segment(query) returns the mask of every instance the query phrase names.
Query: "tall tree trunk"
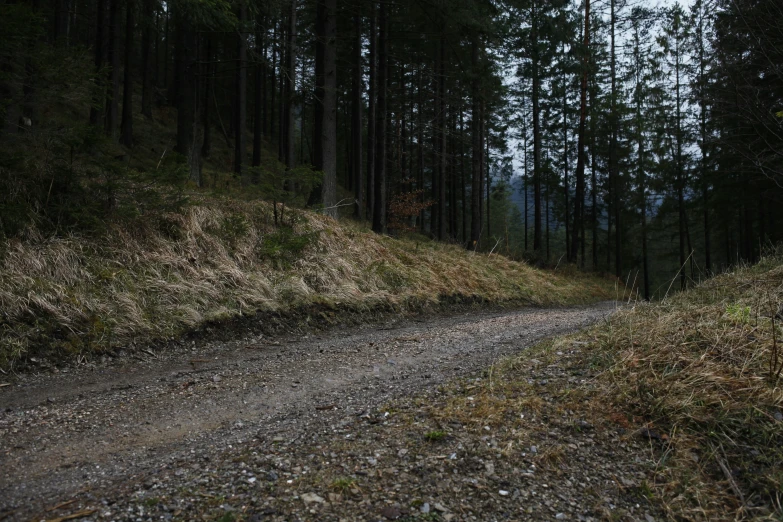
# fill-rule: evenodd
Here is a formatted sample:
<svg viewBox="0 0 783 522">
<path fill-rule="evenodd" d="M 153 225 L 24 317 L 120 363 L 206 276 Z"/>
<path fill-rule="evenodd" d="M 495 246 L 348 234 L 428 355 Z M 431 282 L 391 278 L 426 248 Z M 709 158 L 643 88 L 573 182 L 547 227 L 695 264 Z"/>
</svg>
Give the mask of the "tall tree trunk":
<svg viewBox="0 0 783 522">
<path fill-rule="evenodd" d="M 380 233 L 386 233 L 386 148 L 387 138 L 386 134 L 387 118 L 388 58 L 388 29 L 387 2 L 380 3 L 379 18 L 378 66 L 378 92 L 375 139 L 376 139 L 374 203 L 373 216 L 373 231 Z"/>
<path fill-rule="evenodd" d="M 467 182 L 466 178 L 465 145 L 464 120 L 463 102 L 460 97 L 459 105 L 460 157 L 460 177 L 461 199 L 461 220 L 462 244 L 467 245 L 467 224 L 468 208 L 466 194 L 466 186 Z"/>
<path fill-rule="evenodd" d="M 547 185 L 544 196 L 545 206 L 544 220 L 545 220 L 545 245 L 546 254 L 545 254 L 547 263 L 551 262 L 550 261 L 550 191 Z"/>
<path fill-rule="evenodd" d="M 281 20 L 280 34 L 279 35 L 281 43 L 279 54 L 279 65 L 278 88 L 279 92 L 278 105 L 275 109 L 279 117 L 279 125 L 277 131 L 278 161 L 284 162 L 285 158 L 287 130 L 286 126 L 288 122 L 285 113 L 287 94 L 286 90 L 287 62 L 288 58 L 287 39 L 287 27 L 284 27 Z"/>
<path fill-rule="evenodd" d="M 472 110 L 471 125 L 472 159 L 471 202 L 471 231 L 470 240 L 467 246 L 471 250 L 478 251 L 481 232 L 481 166 L 480 120 L 479 59 L 479 48 L 478 35 L 474 35 L 471 44 L 471 61 L 472 71 L 471 88 Z"/>
<path fill-rule="evenodd" d="M 130 149 L 133 145 L 133 114 L 132 110 L 133 84 L 132 66 L 134 33 L 134 19 L 133 15 L 134 7 L 134 0 L 126 0 L 126 7 L 125 51 L 124 68 L 123 99 L 121 130 L 120 142 Z"/>
<path fill-rule="evenodd" d="M 597 174 L 596 155 L 595 136 L 596 132 L 595 117 L 592 113 L 590 119 L 590 153 L 591 175 L 591 199 L 592 251 L 593 270 L 598 270 L 599 266 L 598 243 L 599 217 L 598 212 L 598 193 Z M 593 102 L 593 95 L 591 89 L 590 94 L 589 103 L 592 108 Z"/>
<path fill-rule="evenodd" d="M 206 43 L 205 57 L 207 63 L 202 65 L 202 68 L 206 73 L 201 83 L 203 90 L 202 117 L 203 139 L 201 150 L 202 157 L 207 158 L 211 152 L 211 145 L 212 137 L 210 121 L 210 107 L 214 98 L 214 79 L 216 68 L 213 46 L 213 37 L 206 34 L 204 38 Z"/>
<path fill-rule="evenodd" d="M 106 49 L 104 31 L 106 14 L 106 0 L 97 0 L 96 15 L 96 37 L 94 45 L 94 59 L 96 78 L 96 91 L 92 101 L 92 105 L 90 111 L 90 123 L 95 126 L 103 124 L 103 112 L 102 108 L 105 98 L 105 82 L 102 76 L 105 59 L 105 51 Z"/>
<path fill-rule="evenodd" d="M 417 141 L 418 162 L 417 175 L 418 182 L 417 186 L 420 193 L 420 201 L 422 205 L 419 215 L 419 233 L 425 234 L 425 211 L 424 204 L 426 200 L 424 177 L 424 105 L 422 67 L 420 66 L 417 72 Z"/>
<path fill-rule="evenodd" d="M 169 28 L 171 20 L 170 11 L 170 4 L 166 3 L 165 13 L 164 34 L 164 43 L 163 76 L 163 80 L 162 87 L 167 88 L 167 94 L 172 94 L 169 90 L 169 63 L 171 50 L 170 39 L 170 32 Z M 167 105 L 176 104 L 175 99 L 169 96 L 167 100 Z"/>
<path fill-rule="evenodd" d="M 682 154 L 682 127 L 680 80 L 680 60 L 679 37 L 679 27 L 677 27 L 678 34 L 676 38 L 675 47 L 675 65 L 674 69 L 675 75 L 675 104 L 676 102 L 675 114 L 676 120 L 675 125 L 676 155 L 675 162 L 677 178 L 676 180 L 677 190 L 679 222 L 679 247 L 680 269 L 680 279 L 681 289 L 687 288 L 687 279 L 685 270 L 686 258 L 685 251 L 686 237 L 686 220 L 684 190 L 685 192 L 684 170 Z"/>
<path fill-rule="evenodd" d="M 108 58 L 109 62 L 108 81 L 108 90 L 106 102 L 106 116 L 104 130 L 106 135 L 111 137 L 116 138 L 119 120 L 119 83 L 120 61 L 120 11 L 119 4 L 120 0 L 107 0 L 110 2 L 109 17 L 109 41 Z"/>
<path fill-rule="evenodd" d="M 297 33 L 296 24 L 297 14 L 296 10 L 297 0 L 291 0 L 290 11 L 288 21 L 287 63 L 285 76 L 286 96 L 285 101 L 286 105 L 285 114 L 286 120 L 285 127 L 286 131 L 284 160 L 287 168 L 289 170 L 295 166 L 295 118 L 294 101 L 296 81 L 296 55 L 297 51 L 296 47 Z"/>
<path fill-rule="evenodd" d="M 528 160 L 527 156 L 528 150 L 527 139 L 527 129 L 523 122 L 523 173 L 524 195 L 524 250 L 528 252 L 528 230 L 529 226 L 528 222 L 529 216 L 528 200 L 529 196 L 528 191 L 529 180 L 528 169 Z"/>
<path fill-rule="evenodd" d="M 362 110 L 363 106 L 362 89 L 362 78 L 363 74 L 362 65 L 362 26 L 360 14 L 355 14 L 353 18 L 354 28 L 353 68 L 351 102 L 351 163 L 355 202 L 354 216 L 362 222 L 365 218 L 365 182 L 362 157 Z"/>
<path fill-rule="evenodd" d="M 371 9 L 370 22 L 368 37 L 369 42 L 368 65 L 368 106 L 367 129 L 367 151 L 366 174 L 366 192 L 367 208 L 371 220 L 374 215 L 375 187 L 375 156 L 376 104 L 376 85 L 377 81 L 376 74 L 377 48 L 376 23 L 376 16 L 377 2 L 373 0 Z"/>
<path fill-rule="evenodd" d="M 336 71 L 336 40 L 337 36 L 336 19 L 336 0 L 321 0 L 323 4 L 323 27 L 324 31 L 323 52 L 323 122 L 320 139 L 322 144 L 323 164 L 322 203 L 326 214 L 336 218 L 338 214 L 336 207 L 337 199 L 337 143 L 336 139 L 337 127 Z"/>
<path fill-rule="evenodd" d="M 197 96 L 196 89 L 195 58 L 198 52 L 197 35 L 188 16 L 181 7 L 177 7 L 175 11 L 177 41 L 176 46 L 175 75 L 180 78 L 180 93 L 176 100 L 177 104 L 177 129 L 176 152 L 185 157 L 190 167 L 190 177 L 192 181 L 199 185 L 201 184 L 200 170 L 199 166 L 200 156 L 198 148 L 194 146 L 197 140 L 196 129 L 196 110 Z"/>
<path fill-rule="evenodd" d="M 542 247 L 541 182 L 542 175 L 541 168 L 541 136 L 539 107 L 540 85 L 538 38 L 538 20 L 536 0 L 533 0 L 531 9 L 532 85 L 533 136 L 534 148 L 533 157 L 534 167 L 533 175 L 534 195 L 534 232 L 533 249 L 539 254 Z"/>
<path fill-rule="evenodd" d="M 569 162 L 568 119 L 568 95 L 565 59 L 566 55 L 565 46 L 563 42 L 561 49 L 561 54 L 563 62 L 561 74 L 561 79 L 563 87 L 562 107 L 563 125 L 563 161 L 564 183 L 564 221 L 565 229 L 566 259 L 570 262 L 576 261 L 572 257 L 572 247 L 570 241 L 571 237 L 570 222 L 570 217 L 569 194 L 570 189 L 569 182 Z"/>
<path fill-rule="evenodd" d="M 259 17 L 257 22 L 260 27 L 255 36 L 255 48 L 257 61 L 253 68 L 254 76 L 254 87 L 253 96 L 254 106 L 252 167 L 258 167 L 261 163 L 261 155 L 262 139 L 265 128 L 265 113 L 266 109 L 265 104 L 265 87 L 266 77 L 265 73 L 266 47 L 266 33 L 264 25 L 265 20 Z"/>
<path fill-rule="evenodd" d="M 586 121 L 588 109 L 587 104 L 587 96 L 590 60 L 590 0 L 585 0 L 584 30 L 583 35 L 584 39 L 582 61 L 582 71 L 580 85 L 580 113 L 577 148 L 576 187 L 574 210 L 574 224 L 572 232 L 570 252 L 572 263 L 577 261 L 577 249 L 579 245 L 579 232 L 584 226 L 585 174 L 586 152 L 585 154 Z M 582 243 L 584 243 L 584 234 L 582 234 Z"/>
<path fill-rule="evenodd" d="M 609 170 L 611 190 L 612 206 L 615 214 L 614 218 L 615 224 L 615 276 L 622 277 L 622 235 L 620 194 L 619 166 L 618 161 L 618 137 L 619 131 L 618 127 L 616 73 L 616 0 L 611 0 L 610 7 L 611 42 L 610 63 L 611 85 L 610 115 L 611 121 L 611 128 L 609 158 Z"/>
<path fill-rule="evenodd" d="M 486 211 L 487 233 L 487 237 L 488 239 L 492 237 L 491 226 L 491 183 L 490 160 L 490 153 L 489 149 L 490 145 L 489 132 L 486 128 L 486 123 L 489 119 L 484 113 L 485 107 L 482 105 L 482 112 L 483 116 L 482 120 L 484 123 L 484 132 L 482 133 L 485 141 L 485 146 L 483 149 L 485 152 L 484 157 L 486 182 Z"/>
<path fill-rule="evenodd" d="M 436 106 L 439 111 L 436 116 L 437 128 L 436 130 L 439 136 L 437 143 L 438 145 L 437 157 L 438 167 L 438 218 L 437 237 L 439 241 L 443 241 L 446 237 L 446 148 L 446 121 L 445 116 L 446 112 L 445 99 L 445 82 L 446 70 L 445 66 L 446 56 L 446 48 L 445 37 L 441 35 L 439 46 L 438 68 L 437 66 L 438 78 L 437 99 Z"/>
<path fill-rule="evenodd" d="M 236 123 L 235 136 L 234 165 L 234 171 L 237 175 L 242 176 L 244 167 L 247 144 L 246 140 L 247 96 L 247 41 L 245 33 L 245 25 L 247 17 L 247 8 L 244 4 L 240 4 L 238 15 L 237 54 L 237 66 L 235 76 L 235 107 L 236 113 L 234 118 Z"/>
<path fill-rule="evenodd" d="M 154 74 L 152 69 L 154 62 L 151 55 L 152 47 L 152 19 L 155 15 L 155 7 L 154 0 L 143 0 L 142 9 L 143 9 L 142 24 L 142 40 L 141 44 L 142 64 L 142 84 L 141 113 L 148 119 L 152 119 L 152 111 L 154 92 L 153 80 Z"/>
<path fill-rule="evenodd" d="M 278 21 L 273 21 L 273 33 L 271 47 L 272 47 L 271 74 L 270 82 L 271 86 L 270 97 L 270 114 L 269 121 L 270 125 L 269 129 L 268 136 L 273 137 L 276 132 L 276 101 L 277 81 L 278 49 L 279 51 L 278 38 Z"/>
</svg>

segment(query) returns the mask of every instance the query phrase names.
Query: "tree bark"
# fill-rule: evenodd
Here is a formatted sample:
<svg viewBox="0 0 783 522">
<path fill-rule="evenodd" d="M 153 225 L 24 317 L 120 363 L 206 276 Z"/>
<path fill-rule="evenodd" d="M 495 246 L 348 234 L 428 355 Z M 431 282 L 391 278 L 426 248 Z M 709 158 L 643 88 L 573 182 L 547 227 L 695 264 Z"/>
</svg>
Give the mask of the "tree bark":
<svg viewBox="0 0 783 522">
<path fill-rule="evenodd" d="M 247 7 L 242 3 L 239 8 L 238 17 L 237 52 L 237 65 L 235 77 L 235 120 L 236 124 L 235 135 L 234 166 L 234 172 L 241 177 L 243 173 L 247 145 L 246 138 L 247 96 L 247 40 L 244 32 L 247 15 Z"/>
<path fill-rule="evenodd" d="M 133 147 L 133 114 L 132 110 L 133 84 L 132 66 L 134 33 L 134 19 L 133 15 L 134 7 L 134 0 L 127 0 L 126 5 L 125 53 L 124 66 L 123 101 L 121 129 L 121 135 L 120 140 L 122 144 L 129 148 Z"/>
<path fill-rule="evenodd" d="M 119 51 L 120 43 L 120 11 L 119 4 L 120 0 L 107 0 L 110 2 L 109 17 L 109 38 L 108 59 L 109 63 L 108 80 L 109 88 L 107 93 L 106 106 L 106 116 L 104 130 L 106 135 L 116 139 L 119 116 L 119 83 L 120 61 Z"/>
<path fill-rule="evenodd" d="M 590 0 L 585 0 L 584 31 L 584 37 L 582 63 L 582 70 L 580 86 L 580 114 L 577 149 L 576 188 L 574 207 L 574 225 L 571 232 L 571 245 L 569 251 L 571 262 L 577 262 L 577 249 L 579 245 L 579 231 L 583 228 L 585 187 L 585 170 L 586 156 L 585 149 L 586 121 L 588 108 L 587 103 L 587 94 L 589 74 L 590 56 Z M 585 238 L 581 237 L 583 244 Z"/>
<path fill-rule="evenodd" d="M 365 190 L 362 147 L 362 115 L 363 101 L 362 94 L 363 88 L 362 51 L 362 28 L 361 17 L 357 14 L 353 16 L 354 29 L 353 68 L 351 100 L 351 167 L 355 201 L 354 216 L 362 222 L 365 218 Z"/>
<path fill-rule="evenodd" d="M 538 22 L 536 8 L 536 0 L 534 0 L 531 9 L 532 83 L 533 138 L 534 146 L 533 156 L 534 212 L 534 233 L 533 248 L 535 252 L 540 252 L 542 245 L 541 185 L 541 139 L 539 105 L 540 87 L 538 38 Z"/>
<path fill-rule="evenodd" d="M 154 93 L 153 82 L 153 74 L 152 67 L 154 62 L 151 58 L 152 44 L 151 46 L 152 34 L 152 20 L 155 15 L 155 11 L 154 0 L 143 0 L 142 39 L 142 86 L 141 109 L 142 115 L 151 120 L 153 118 L 152 111 Z"/>
<path fill-rule="evenodd" d="M 471 64 L 472 68 L 471 91 L 472 112 L 471 125 L 472 165 L 471 196 L 471 234 L 468 249 L 474 251 L 478 250 L 481 232 L 481 215 L 482 211 L 481 204 L 481 158 L 482 150 L 480 138 L 480 118 L 479 61 L 479 48 L 478 35 L 474 35 L 471 44 Z"/>
<path fill-rule="evenodd" d="M 97 0 L 96 15 L 96 36 L 94 46 L 94 59 L 96 78 L 96 91 L 90 111 L 90 123 L 95 126 L 102 125 L 103 113 L 102 107 L 105 99 L 105 84 L 104 80 L 101 76 L 103 67 L 105 62 L 105 51 L 106 49 L 104 31 L 105 23 L 105 10 L 106 0 Z"/>
<path fill-rule="evenodd" d="M 323 164 L 322 200 L 325 214 L 336 218 L 338 214 L 336 207 L 337 199 L 337 128 L 336 113 L 337 109 L 336 88 L 337 84 L 336 55 L 336 40 L 337 36 L 336 19 L 336 0 L 321 0 L 323 4 L 323 27 L 324 31 L 323 52 L 323 105 L 322 126 L 320 139 L 322 144 Z"/>
<path fill-rule="evenodd" d="M 264 20 L 259 19 L 258 23 L 261 28 L 255 35 L 255 49 L 257 60 L 253 70 L 254 74 L 254 92 L 253 142 L 252 167 L 260 167 L 261 157 L 262 137 L 264 132 L 265 122 L 265 83 L 266 79 L 265 70 L 266 49 Z"/>
<path fill-rule="evenodd" d="M 297 0 L 291 0 L 288 22 L 289 23 L 288 32 L 286 76 L 285 87 L 286 87 L 285 110 L 286 123 L 285 150 L 284 159 L 287 169 L 292 169 L 295 165 L 295 145 L 294 94 L 296 83 L 296 41 L 297 37 L 296 22 L 297 17 L 296 6 Z"/>
<path fill-rule="evenodd" d="M 376 141 L 374 201 L 373 216 L 373 230 L 377 233 L 386 233 L 386 148 L 387 138 L 386 134 L 387 118 L 388 54 L 388 39 L 387 2 L 380 3 L 379 18 L 378 66 L 378 93 L 375 137 Z"/>
<path fill-rule="evenodd" d="M 446 121 L 445 117 L 446 111 L 445 99 L 446 53 L 446 46 L 445 37 L 442 33 L 439 44 L 437 101 L 436 105 L 439 111 L 436 116 L 437 127 L 436 131 L 439 135 L 438 142 L 437 160 L 438 164 L 438 218 L 437 237 L 440 242 L 446 239 L 446 200 Z"/>
<path fill-rule="evenodd" d="M 373 0 L 372 3 L 370 19 L 370 27 L 368 37 L 369 42 L 368 65 L 368 102 L 367 135 L 366 188 L 366 208 L 369 212 L 370 220 L 374 215 L 375 187 L 375 156 L 376 98 L 376 70 L 377 50 L 376 27 L 376 16 L 377 2 Z"/>
<path fill-rule="evenodd" d="M 198 147 L 194 146 L 197 140 L 195 120 L 196 116 L 196 90 L 195 59 L 198 45 L 196 33 L 188 16 L 181 8 L 177 8 L 175 12 L 177 41 L 176 46 L 176 68 L 175 75 L 181 78 L 180 82 L 180 93 L 176 100 L 177 104 L 177 133 L 176 152 L 185 157 L 190 169 L 190 176 L 192 181 L 199 185 L 201 181 L 199 164 L 200 158 Z"/>
</svg>

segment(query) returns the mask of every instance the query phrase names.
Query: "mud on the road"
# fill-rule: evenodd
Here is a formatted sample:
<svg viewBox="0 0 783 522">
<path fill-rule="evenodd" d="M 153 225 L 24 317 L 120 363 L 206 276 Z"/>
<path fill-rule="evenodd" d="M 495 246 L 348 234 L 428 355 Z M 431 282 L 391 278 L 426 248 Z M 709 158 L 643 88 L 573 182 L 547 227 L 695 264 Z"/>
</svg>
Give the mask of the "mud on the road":
<svg viewBox="0 0 783 522">
<path fill-rule="evenodd" d="M 192 518 L 204 507 L 226 510 L 228 519 L 269 517 L 284 520 L 344 518 L 370 520 L 428 516 L 460 521 L 460 513 L 434 500 L 422 499 L 413 509 L 401 504 L 375 505 L 353 478 L 346 478 L 338 499 L 296 490 L 296 482 L 308 472 L 292 459 L 315 460 L 314 444 L 324 449 L 330 437 L 339 442 L 356 435 L 356 419 L 373 419 L 364 432 L 369 441 L 386 436 L 372 431 L 386 422 L 381 407 L 395 400 L 429 400 L 440 384 L 458 377 L 477 376 L 500 357 L 518 352 L 545 337 L 567 333 L 601 320 L 615 309 L 614 302 L 596 306 L 465 315 L 421 321 L 402 320 L 348 330 L 285 338 L 247 337 L 231 341 L 197 343 L 177 352 L 141 352 L 130 359 L 106 361 L 96 366 L 21 377 L 11 386 L 0 390 L 0 520 L 52 519 L 69 514 L 82 514 L 84 519 L 131 520 Z M 355 476 L 346 465 L 357 458 L 370 465 L 388 453 L 385 447 L 400 442 L 377 440 L 379 456 L 327 453 L 318 457 L 345 468 L 346 477 Z M 237 481 L 245 485 L 239 503 L 258 511 L 235 512 L 236 488 L 224 489 Z M 406 479 L 397 481 L 397 491 L 422 487 L 409 472 Z M 289 509 L 270 500 L 279 496 L 293 499 Z M 525 497 L 518 488 L 506 487 L 504 496 Z M 570 518 L 569 511 L 545 515 Z M 501 474 L 493 465 L 492 476 Z"/>
</svg>

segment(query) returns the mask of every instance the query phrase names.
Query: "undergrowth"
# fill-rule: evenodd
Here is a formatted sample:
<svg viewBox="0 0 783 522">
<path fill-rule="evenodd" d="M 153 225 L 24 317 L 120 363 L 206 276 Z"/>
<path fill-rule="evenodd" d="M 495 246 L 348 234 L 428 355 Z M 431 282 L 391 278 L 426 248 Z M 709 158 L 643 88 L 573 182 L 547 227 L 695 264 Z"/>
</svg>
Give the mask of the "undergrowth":
<svg viewBox="0 0 783 522">
<path fill-rule="evenodd" d="M 781 350 L 783 315 L 783 258 L 771 255 L 756 265 L 715 277 L 690 290 L 655 303 L 638 303 L 616 312 L 609 320 L 581 333 L 548 341 L 496 365 L 482 386 L 470 392 L 470 402 L 459 398 L 445 410 L 453 417 L 466 413 L 465 422 L 487 423 L 519 423 L 508 412 L 536 413 L 542 408 L 557 409 L 625 428 L 629 437 L 644 436 L 650 440 L 655 469 L 649 495 L 671 520 L 783 520 L 783 354 Z M 587 376 L 585 383 L 562 390 L 552 406 L 542 401 L 534 385 L 524 378 L 532 369 L 560 363 L 563 353 L 576 353 L 566 369 L 572 375 Z"/>
<path fill-rule="evenodd" d="M 206 323 L 264 311 L 290 310 L 316 303 L 338 308 L 369 309 L 379 306 L 401 310 L 410 301 L 437 303 L 444 296 L 494 302 L 513 301 L 535 305 L 562 305 L 591 302 L 612 297 L 611 282 L 582 275 L 547 272 L 495 255 L 468 253 L 458 246 L 412 239 L 397 239 L 376 235 L 358 224 L 336 221 L 313 212 L 287 208 L 285 225 L 276 224 L 274 209 L 270 203 L 193 195 L 189 206 L 176 211 L 154 213 L 106 223 L 105 233 L 46 237 L 29 228 L 24 241 L 9 239 L 0 245 L 0 367 L 7 369 L 34 355 L 80 355 L 111 350 L 119 346 L 175 336 Z"/>
</svg>

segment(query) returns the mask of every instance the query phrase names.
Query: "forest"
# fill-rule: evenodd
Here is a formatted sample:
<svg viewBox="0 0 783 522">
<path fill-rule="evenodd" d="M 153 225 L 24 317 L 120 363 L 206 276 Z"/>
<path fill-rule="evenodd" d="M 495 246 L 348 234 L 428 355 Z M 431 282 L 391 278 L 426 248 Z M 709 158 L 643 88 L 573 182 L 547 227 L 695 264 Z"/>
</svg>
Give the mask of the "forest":
<svg viewBox="0 0 783 522">
<path fill-rule="evenodd" d="M 275 201 L 275 224 L 287 206 L 310 207 L 328 215 L 367 222 L 379 234 L 415 234 L 554 267 L 567 264 L 617 276 L 647 300 L 742 263 L 752 263 L 781 238 L 783 179 L 783 6 L 775 0 L 697 0 L 657 5 L 621 0 L 346 0 L 20 0 L 1 3 L 0 34 L 0 234 L 7 240 L 99 232 L 106 223 L 182 207 L 193 190 Z"/>
</svg>

